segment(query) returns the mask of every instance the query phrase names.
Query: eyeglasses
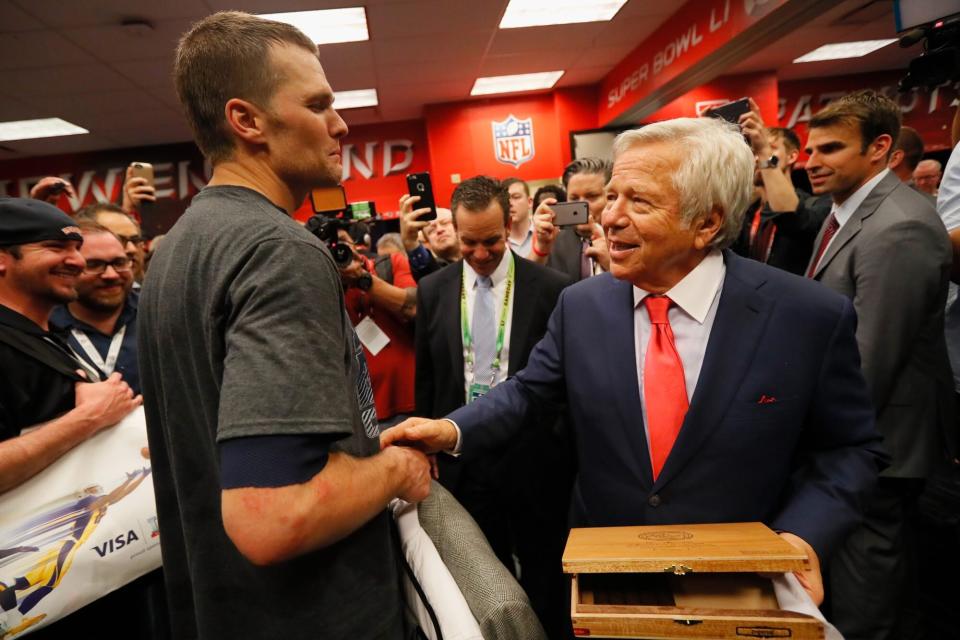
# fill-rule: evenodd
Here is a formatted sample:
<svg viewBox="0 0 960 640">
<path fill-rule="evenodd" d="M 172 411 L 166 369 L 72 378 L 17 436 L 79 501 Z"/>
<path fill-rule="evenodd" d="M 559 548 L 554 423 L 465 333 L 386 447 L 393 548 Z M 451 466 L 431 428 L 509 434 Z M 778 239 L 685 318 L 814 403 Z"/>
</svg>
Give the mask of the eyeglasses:
<svg viewBox="0 0 960 640">
<path fill-rule="evenodd" d="M 116 234 L 119 239 L 124 246 L 129 242 L 139 246 L 144 243 L 144 238 L 139 235 L 128 236 Z"/>
<path fill-rule="evenodd" d="M 104 273 L 108 267 L 112 267 L 115 272 L 120 273 L 124 273 L 132 271 L 132 260 L 128 257 L 123 257 L 108 261 L 92 259 L 86 261 L 85 273 L 93 275 L 100 275 Z"/>
</svg>

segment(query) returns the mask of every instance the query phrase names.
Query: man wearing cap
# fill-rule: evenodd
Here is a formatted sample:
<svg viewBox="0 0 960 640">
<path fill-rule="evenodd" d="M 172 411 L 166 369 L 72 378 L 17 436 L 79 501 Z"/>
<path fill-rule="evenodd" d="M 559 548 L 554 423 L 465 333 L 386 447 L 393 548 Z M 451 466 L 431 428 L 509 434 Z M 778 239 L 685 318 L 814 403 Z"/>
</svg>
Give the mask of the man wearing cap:
<svg viewBox="0 0 960 640">
<path fill-rule="evenodd" d="M 19 485 L 51 464 L 72 448 L 104 428 L 116 423 L 142 403 L 117 372 L 102 382 L 97 370 L 81 361 L 72 353 L 61 335 L 52 330 L 48 322 L 54 306 L 75 300 L 77 280 L 86 264 L 79 250 L 84 240 L 73 220 L 54 206 L 38 200 L 0 197 L 0 374 L 5 383 L 0 386 L 0 494 Z M 33 426 L 40 427 L 22 435 L 20 431 Z"/>
</svg>

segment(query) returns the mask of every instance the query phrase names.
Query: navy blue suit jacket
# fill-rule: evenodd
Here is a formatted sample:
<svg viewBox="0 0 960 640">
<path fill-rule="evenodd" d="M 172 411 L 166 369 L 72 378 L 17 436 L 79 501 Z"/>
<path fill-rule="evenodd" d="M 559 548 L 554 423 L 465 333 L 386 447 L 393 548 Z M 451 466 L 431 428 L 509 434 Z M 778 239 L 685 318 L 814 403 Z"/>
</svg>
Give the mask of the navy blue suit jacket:
<svg viewBox="0 0 960 640">
<path fill-rule="evenodd" d="M 573 496 L 573 526 L 594 526 L 761 521 L 778 530 L 791 531 L 811 544 L 823 560 L 859 520 L 861 501 L 873 486 L 885 460 L 855 341 L 856 316 L 849 300 L 814 282 L 726 252 L 725 280 L 697 386 L 677 440 L 657 481 L 653 481 L 643 422 L 634 343 L 633 286 L 606 274 L 579 282 L 564 290 L 549 322 L 547 333 L 535 348 L 525 369 L 480 400 L 455 411 L 449 416 L 462 430 L 462 453 L 466 457 L 515 436 L 531 403 L 566 401 L 575 436 L 580 469 Z"/>
</svg>

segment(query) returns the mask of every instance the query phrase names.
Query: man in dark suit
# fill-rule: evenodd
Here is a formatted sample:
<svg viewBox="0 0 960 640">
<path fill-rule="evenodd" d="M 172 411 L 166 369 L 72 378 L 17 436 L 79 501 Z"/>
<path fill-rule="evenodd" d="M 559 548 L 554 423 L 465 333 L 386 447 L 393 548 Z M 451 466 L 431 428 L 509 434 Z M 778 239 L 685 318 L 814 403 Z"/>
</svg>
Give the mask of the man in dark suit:
<svg viewBox="0 0 960 640">
<path fill-rule="evenodd" d="M 553 223 L 555 215 L 550 206 L 558 202 L 553 198 L 545 198 L 537 208 L 534 218 L 535 236 L 529 259 L 567 274 L 574 282 L 609 270 L 609 257 L 599 222 L 605 205 L 605 185 L 609 181 L 612 165 L 609 160 L 588 157 L 575 160 L 568 164 L 562 175 L 563 186 L 567 193 L 567 201 L 587 201 L 590 219 L 587 223 L 572 227 L 558 228 Z"/>
<path fill-rule="evenodd" d="M 613 171 L 602 221 L 611 255 L 611 273 L 576 283 L 562 293 L 543 340 L 536 346 L 525 369 L 480 400 L 454 412 L 446 420 L 422 421 L 413 419 L 383 433 L 380 445 L 419 441 L 425 450 L 461 452 L 464 460 L 522 433 L 529 407 L 565 401 L 575 433 L 579 467 L 571 505 L 574 527 L 762 520 L 808 554 L 811 568 L 798 576 L 816 602 L 823 598 L 818 558 L 825 559 L 860 519 L 859 501 L 872 489 L 884 458 L 857 352 L 854 309 L 847 299 L 805 279 L 722 251 L 737 235 L 751 194 L 755 159 L 736 128 L 712 119 L 677 119 L 623 133 L 615 143 Z"/>
<path fill-rule="evenodd" d="M 857 341 L 880 432 L 893 461 L 867 502 L 865 522 L 849 538 L 830 566 L 834 623 L 847 639 L 901 637 L 905 613 L 914 590 L 907 584 L 912 572 L 909 518 L 926 477 L 946 453 L 944 445 L 952 436 L 952 378 L 944 337 L 944 311 L 952 252 L 946 229 L 926 197 L 900 181 L 887 164 L 900 130 L 900 107 L 894 102 L 873 92 L 858 92 L 828 105 L 811 119 L 806 168 L 815 194 L 831 194 L 834 206 L 819 235 L 807 274 L 852 300 L 858 316 Z"/>
<path fill-rule="evenodd" d="M 508 192 L 498 181 L 482 176 L 463 181 L 454 191 L 451 202 L 463 260 L 421 279 L 418 288 L 416 340 L 416 414 L 433 418 L 444 416 L 503 382 L 526 365 L 531 350 L 545 333 L 547 321 L 567 280 L 562 274 L 522 259 L 507 248 L 510 225 Z M 553 410 L 530 413 L 531 435 L 476 460 L 467 461 L 445 458 L 440 461 L 440 479 L 470 512 L 505 565 L 512 570 L 515 552 L 521 567 L 521 582 L 548 632 L 563 618 L 560 562 L 565 536 L 566 509 L 573 477 L 571 448 Z"/>
</svg>

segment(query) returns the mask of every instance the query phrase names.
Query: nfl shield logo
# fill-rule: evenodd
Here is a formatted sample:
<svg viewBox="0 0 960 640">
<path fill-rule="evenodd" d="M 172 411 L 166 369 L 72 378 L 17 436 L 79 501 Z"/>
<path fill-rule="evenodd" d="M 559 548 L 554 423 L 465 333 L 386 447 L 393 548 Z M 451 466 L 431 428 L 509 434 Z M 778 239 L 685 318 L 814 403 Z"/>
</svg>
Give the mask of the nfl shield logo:
<svg viewBox="0 0 960 640">
<path fill-rule="evenodd" d="M 533 158 L 535 153 L 532 122 L 532 118 L 521 120 L 511 114 L 503 121 L 493 121 L 492 123 L 495 157 L 500 162 L 517 167 Z"/>
</svg>

